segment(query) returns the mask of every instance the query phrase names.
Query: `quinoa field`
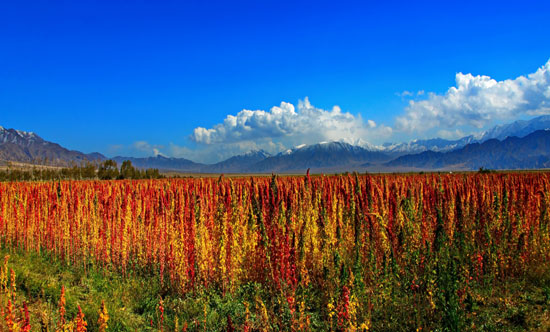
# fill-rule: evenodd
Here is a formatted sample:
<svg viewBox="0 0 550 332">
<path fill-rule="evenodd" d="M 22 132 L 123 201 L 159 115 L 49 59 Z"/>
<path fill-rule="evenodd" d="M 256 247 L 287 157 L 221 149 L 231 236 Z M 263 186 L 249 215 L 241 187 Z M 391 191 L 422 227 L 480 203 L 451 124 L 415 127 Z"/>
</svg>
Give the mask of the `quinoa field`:
<svg viewBox="0 0 550 332">
<path fill-rule="evenodd" d="M 0 331 L 457 331 L 550 330 L 550 173 L 540 172 L 429 174 L 352 174 L 325 176 L 291 176 L 141 180 L 17 182 L 0 183 L 0 252 L 5 259 L 0 271 Z"/>
</svg>

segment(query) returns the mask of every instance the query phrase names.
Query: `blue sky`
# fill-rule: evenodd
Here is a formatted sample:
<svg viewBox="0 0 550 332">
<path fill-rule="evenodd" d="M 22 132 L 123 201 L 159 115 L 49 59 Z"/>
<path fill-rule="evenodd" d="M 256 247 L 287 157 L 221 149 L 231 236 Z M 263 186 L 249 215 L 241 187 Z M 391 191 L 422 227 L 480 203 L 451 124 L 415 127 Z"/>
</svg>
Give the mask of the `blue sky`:
<svg viewBox="0 0 550 332">
<path fill-rule="evenodd" d="M 0 7 L 0 125 L 34 132 L 66 147 L 87 152 L 98 151 L 107 155 L 151 155 L 157 152 L 202 161 L 214 161 L 249 149 L 262 148 L 273 152 L 297 144 L 339 139 L 376 144 L 422 137 L 443 136 L 450 138 L 481 130 L 495 124 L 550 112 L 549 64 L 550 54 L 549 1 L 439 2 L 313 2 L 253 1 L 249 2 L 159 1 L 29 1 L 3 1 Z M 454 95 L 448 91 L 459 84 L 457 73 L 461 73 L 462 90 Z"/>
</svg>

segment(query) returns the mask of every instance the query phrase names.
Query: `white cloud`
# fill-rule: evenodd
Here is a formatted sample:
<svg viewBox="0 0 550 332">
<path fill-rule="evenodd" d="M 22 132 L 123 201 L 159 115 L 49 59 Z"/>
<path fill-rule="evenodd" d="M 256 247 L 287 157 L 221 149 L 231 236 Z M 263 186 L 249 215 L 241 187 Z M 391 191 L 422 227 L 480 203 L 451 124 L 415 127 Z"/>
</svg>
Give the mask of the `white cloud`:
<svg viewBox="0 0 550 332">
<path fill-rule="evenodd" d="M 431 128 L 453 128 L 463 126 L 470 126 L 481 128 L 497 120 L 503 120 L 512 119 L 527 115 L 550 114 L 550 59 L 545 65 L 532 74 L 498 82 L 488 76 L 476 76 L 460 73 L 456 74 L 456 86 L 451 88 L 443 95 L 429 93 L 426 99 L 418 101 L 411 100 L 405 110 L 404 115 L 397 117 L 396 122 L 397 129 L 411 132 L 416 131 L 425 131 Z"/>
<path fill-rule="evenodd" d="M 402 91 L 404 92 L 398 93 L 400 92 L 394 93 L 398 96 L 403 98 L 410 97 L 414 96 L 414 93 L 410 91 L 406 90 Z"/>
<path fill-rule="evenodd" d="M 247 141 L 227 144 L 215 144 L 205 145 L 198 148 L 192 149 L 188 147 L 171 143 L 167 149 L 167 153 L 173 157 L 191 159 L 189 160 L 205 163 L 215 163 L 219 161 L 227 159 L 233 156 L 238 155 L 252 151 L 263 150 L 271 154 L 275 154 L 287 148 L 280 143 L 268 142 L 264 140 L 260 142 Z"/>
<path fill-rule="evenodd" d="M 158 148 L 153 148 L 153 154 L 155 157 L 158 156 L 162 156 L 166 157 L 166 155 L 161 152 L 160 151 Z"/>
<path fill-rule="evenodd" d="M 290 147 L 301 144 L 311 144 L 323 141 L 333 141 L 337 140 L 356 141 L 360 139 L 377 141 L 389 137 L 392 132 L 391 128 L 377 124 L 371 120 L 364 122 L 360 115 L 356 116 L 348 112 L 344 112 L 336 105 L 330 111 L 314 107 L 306 97 L 296 107 L 290 103 L 282 102 L 280 106 L 272 107 L 270 111 L 256 110 L 243 110 L 235 115 L 228 115 L 223 122 L 208 129 L 201 127 L 196 128 L 190 138 L 194 141 L 205 145 L 220 144 L 226 145 L 237 144 L 252 144 L 263 149 L 272 145 Z"/>
<path fill-rule="evenodd" d="M 145 141 L 137 141 L 132 144 L 132 149 L 140 152 L 145 153 L 148 155 L 153 154 L 154 156 L 163 155 L 163 154 L 159 151 L 165 147 L 162 145 L 154 145 L 149 143 Z"/>
<path fill-rule="evenodd" d="M 420 96 L 424 95 L 425 91 L 424 90 L 420 90 L 416 92 L 405 90 L 401 92 L 397 92 L 394 94 L 404 99 L 408 99 L 412 98 L 416 96 Z"/>
<path fill-rule="evenodd" d="M 442 129 L 437 132 L 437 136 L 441 138 L 452 140 L 454 139 L 458 139 L 463 137 L 466 136 L 466 133 L 459 129 L 453 130 L 448 130 Z"/>
</svg>

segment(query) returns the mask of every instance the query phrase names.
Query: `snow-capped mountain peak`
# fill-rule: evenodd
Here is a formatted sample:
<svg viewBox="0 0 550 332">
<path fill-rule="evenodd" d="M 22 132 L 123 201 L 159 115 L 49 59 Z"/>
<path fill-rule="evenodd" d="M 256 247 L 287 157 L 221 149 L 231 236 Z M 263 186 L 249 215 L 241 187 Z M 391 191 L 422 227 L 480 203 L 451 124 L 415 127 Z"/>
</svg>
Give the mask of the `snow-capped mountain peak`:
<svg viewBox="0 0 550 332">
<path fill-rule="evenodd" d="M 535 131 L 539 130 L 543 130 L 550 127 L 550 115 L 544 115 L 528 120 L 520 120 L 507 124 L 498 125 L 484 132 L 480 135 L 479 140 L 481 142 L 491 139 L 495 139 L 502 140 L 508 137 L 516 136 L 519 137 L 523 137 Z"/>
<path fill-rule="evenodd" d="M 7 129 L 1 126 L 0 127 L 0 143 L 11 143 L 23 146 L 27 146 L 35 142 L 41 142 L 44 140 L 37 135 L 33 132 L 27 132 L 19 130 L 11 129 Z"/>
<path fill-rule="evenodd" d="M 257 157 L 266 158 L 272 155 L 262 149 L 259 150 L 252 150 L 248 152 L 241 155 L 239 156 L 246 157 Z"/>
</svg>

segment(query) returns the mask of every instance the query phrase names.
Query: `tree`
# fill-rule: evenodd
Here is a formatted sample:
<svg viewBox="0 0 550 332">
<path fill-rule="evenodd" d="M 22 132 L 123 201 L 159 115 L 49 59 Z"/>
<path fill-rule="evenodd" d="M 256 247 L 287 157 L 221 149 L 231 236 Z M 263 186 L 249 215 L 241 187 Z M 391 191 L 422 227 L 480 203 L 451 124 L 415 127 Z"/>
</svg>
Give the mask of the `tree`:
<svg viewBox="0 0 550 332">
<path fill-rule="evenodd" d="M 82 178 L 88 179 L 92 179 L 96 177 L 96 168 L 94 164 L 90 162 L 86 162 L 86 164 L 82 166 L 81 167 L 81 172 Z"/>
<path fill-rule="evenodd" d="M 143 177 L 150 179 L 156 179 L 161 178 L 161 176 L 158 169 L 152 169 L 150 168 L 145 171 L 145 176 Z"/>
<path fill-rule="evenodd" d="M 132 165 L 131 161 L 127 160 L 122 163 L 120 170 L 120 178 L 125 179 L 135 179 L 136 177 L 136 170 Z"/>
<path fill-rule="evenodd" d="M 98 176 L 99 178 L 104 180 L 111 179 L 115 179 L 118 177 L 119 173 L 118 166 L 115 160 L 107 160 L 100 164 L 98 171 Z"/>
</svg>

